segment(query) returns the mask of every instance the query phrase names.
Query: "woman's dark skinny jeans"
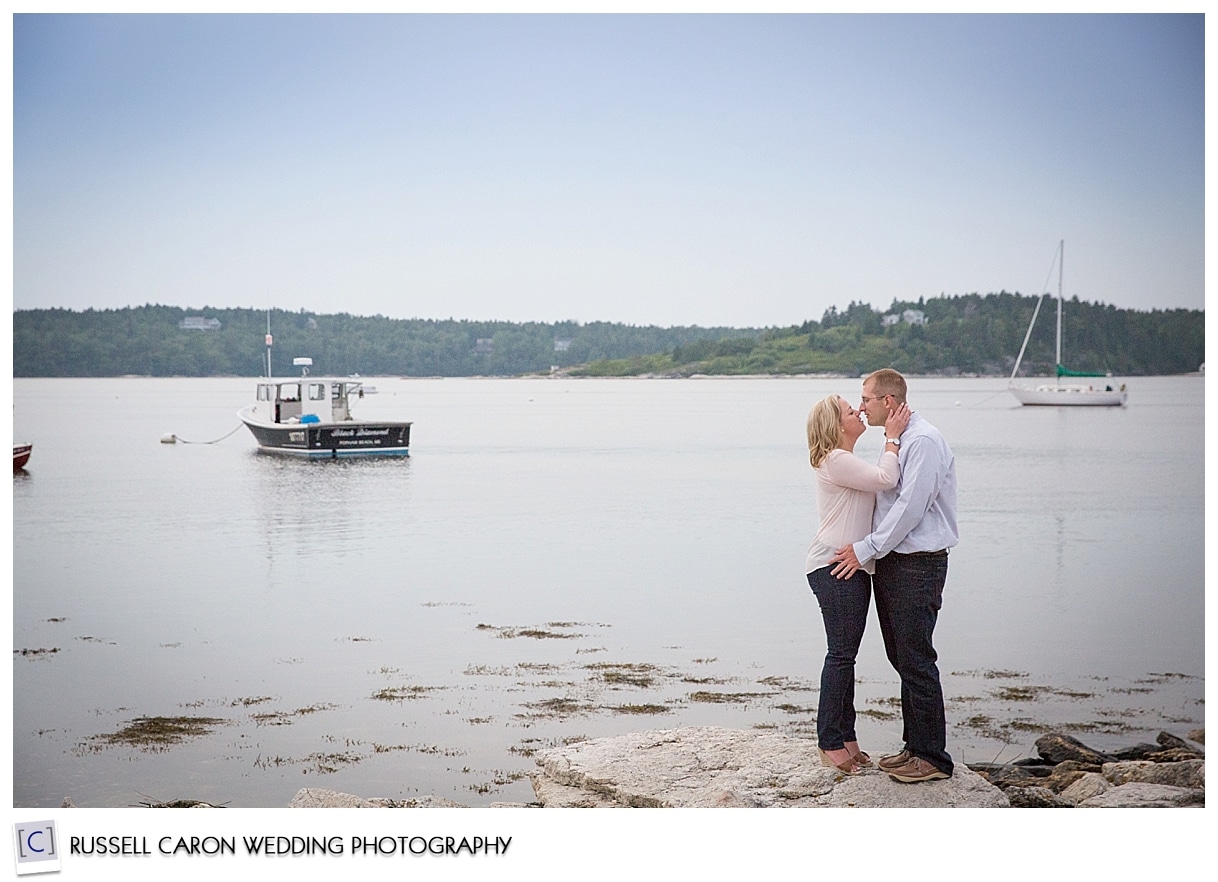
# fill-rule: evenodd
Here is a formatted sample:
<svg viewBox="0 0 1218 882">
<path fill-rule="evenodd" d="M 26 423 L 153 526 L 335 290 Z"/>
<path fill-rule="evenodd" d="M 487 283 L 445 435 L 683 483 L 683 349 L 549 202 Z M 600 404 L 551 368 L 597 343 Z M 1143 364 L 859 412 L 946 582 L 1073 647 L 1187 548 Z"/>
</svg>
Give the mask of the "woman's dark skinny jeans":
<svg viewBox="0 0 1218 882">
<path fill-rule="evenodd" d="M 854 698 L 856 657 L 866 625 L 871 596 L 871 577 L 861 570 L 849 579 L 838 579 L 832 575 L 830 565 L 807 574 L 809 584 L 819 603 L 826 631 L 827 651 L 822 672 L 817 722 L 818 744 L 823 751 L 842 749 L 845 743 L 856 741 Z"/>
</svg>

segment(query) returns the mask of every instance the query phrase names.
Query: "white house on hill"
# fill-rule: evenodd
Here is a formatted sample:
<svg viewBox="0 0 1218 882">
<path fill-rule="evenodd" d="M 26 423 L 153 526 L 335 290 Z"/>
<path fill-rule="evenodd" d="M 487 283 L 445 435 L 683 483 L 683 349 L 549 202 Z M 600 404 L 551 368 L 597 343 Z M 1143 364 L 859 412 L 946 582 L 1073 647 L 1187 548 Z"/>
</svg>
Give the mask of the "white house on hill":
<svg viewBox="0 0 1218 882">
<path fill-rule="evenodd" d="M 179 323 L 179 329 L 204 330 L 214 330 L 221 328 L 221 322 L 214 318 L 206 318 L 201 316 L 183 318 Z"/>
<path fill-rule="evenodd" d="M 912 325 L 924 325 L 928 323 L 922 310 L 907 309 L 899 316 L 894 313 L 883 316 L 882 322 L 883 327 L 889 327 L 897 324 L 901 322 Z"/>
</svg>

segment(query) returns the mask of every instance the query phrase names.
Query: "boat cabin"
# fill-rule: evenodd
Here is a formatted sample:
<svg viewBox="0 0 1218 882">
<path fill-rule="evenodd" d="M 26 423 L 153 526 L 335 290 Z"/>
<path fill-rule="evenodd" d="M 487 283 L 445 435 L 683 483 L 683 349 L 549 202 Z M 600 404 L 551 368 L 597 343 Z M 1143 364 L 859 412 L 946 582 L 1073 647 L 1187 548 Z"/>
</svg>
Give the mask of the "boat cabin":
<svg viewBox="0 0 1218 882">
<path fill-rule="evenodd" d="M 351 396 L 363 397 L 362 382 L 357 380 L 313 378 L 306 377 L 287 380 L 265 380 L 258 383 L 252 414 L 265 422 L 280 423 L 333 423 L 353 420 L 348 409 Z"/>
</svg>

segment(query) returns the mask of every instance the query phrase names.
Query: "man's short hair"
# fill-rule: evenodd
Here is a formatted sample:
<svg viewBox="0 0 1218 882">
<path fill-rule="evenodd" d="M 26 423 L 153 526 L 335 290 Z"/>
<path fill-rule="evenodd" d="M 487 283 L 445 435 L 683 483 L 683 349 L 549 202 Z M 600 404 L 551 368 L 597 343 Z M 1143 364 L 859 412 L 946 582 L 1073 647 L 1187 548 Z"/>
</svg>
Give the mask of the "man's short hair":
<svg viewBox="0 0 1218 882">
<path fill-rule="evenodd" d="M 903 376 L 895 370 L 890 368 L 884 368 L 874 372 L 866 378 L 865 383 L 870 383 L 877 396 L 891 396 L 899 403 L 905 403 L 907 396 L 907 384 Z"/>
</svg>

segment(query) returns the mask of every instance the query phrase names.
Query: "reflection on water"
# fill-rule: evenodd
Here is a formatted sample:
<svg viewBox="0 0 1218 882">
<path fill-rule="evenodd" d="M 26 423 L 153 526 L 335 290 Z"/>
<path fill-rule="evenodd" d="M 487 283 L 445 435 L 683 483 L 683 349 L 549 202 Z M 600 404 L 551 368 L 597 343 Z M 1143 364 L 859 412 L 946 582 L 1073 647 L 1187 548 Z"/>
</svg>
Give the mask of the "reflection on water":
<svg viewBox="0 0 1218 882">
<path fill-rule="evenodd" d="M 161 435 L 214 439 L 233 427 L 250 381 L 226 380 L 16 380 L 15 429 L 37 445 L 27 475 L 14 477 L 14 799 L 16 805 L 127 805 L 143 794 L 245 805 L 285 805 L 302 785 L 393 797 L 432 793 L 469 804 L 528 800 L 532 752 L 564 740 L 655 727 L 706 723 L 812 733 L 824 635 L 801 568 L 815 518 L 814 486 L 803 445 L 804 416 L 829 391 L 856 398 L 858 380 L 376 380 L 380 393 L 361 402 L 361 416 L 415 420 L 412 458 L 310 463 L 259 454 L 244 430 L 217 445 L 160 445 Z M 910 402 L 943 430 L 958 457 L 962 539 L 954 552 L 937 637 L 955 754 L 967 762 L 1026 754 L 1045 725 L 1068 725 L 1083 741 L 1111 747 L 1201 725 L 1203 682 L 1203 535 L 1201 378 L 1138 379 L 1124 409 L 1037 409 L 1016 407 L 1000 380 L 912 380 Z M 897 688 L 872 621 L 859 662 L 863 738 L 882 751 L 900 742 Z M 138 717 L 220 719 L 210 732 L 149 749 L 105 740 Z M 879 454 L 874 431 L 858 445 L 863 456 Z"/>
<path fill-rule="evenodd" d="M 280 556 L 300 557 L 361 554 L 367 541 L 384 535 L 386 525 L 411 518 L 410 482 L 411 459 L 396 458 L 310 462 L 268 453 L 251 456 L 255 480 L 250 499 L 254 507 L 256 523 L 262 526 L 268 561 Z"/>
</svg>

